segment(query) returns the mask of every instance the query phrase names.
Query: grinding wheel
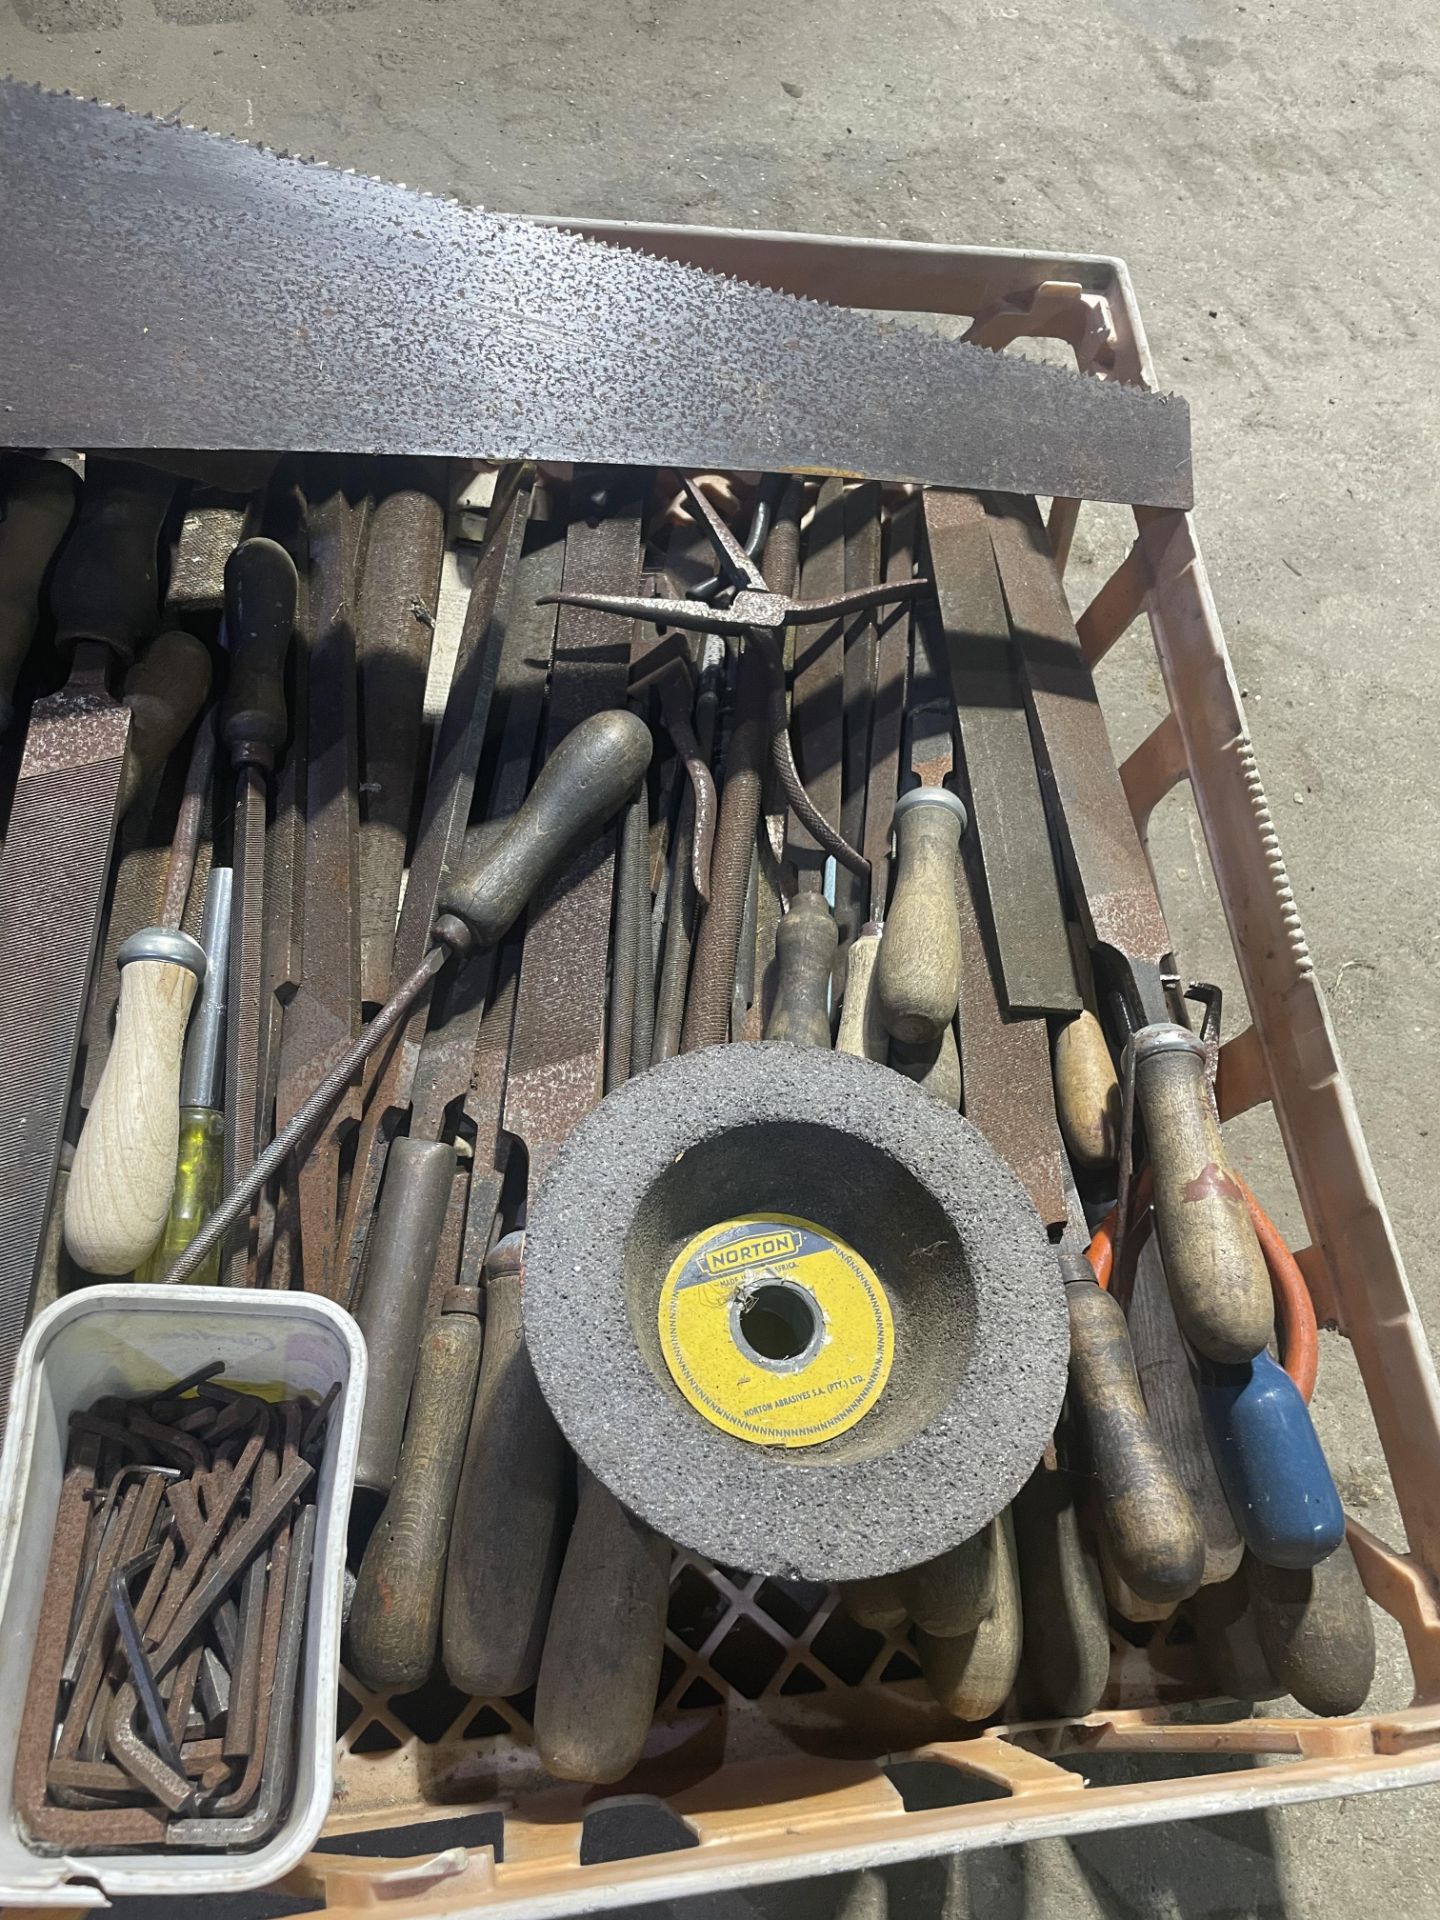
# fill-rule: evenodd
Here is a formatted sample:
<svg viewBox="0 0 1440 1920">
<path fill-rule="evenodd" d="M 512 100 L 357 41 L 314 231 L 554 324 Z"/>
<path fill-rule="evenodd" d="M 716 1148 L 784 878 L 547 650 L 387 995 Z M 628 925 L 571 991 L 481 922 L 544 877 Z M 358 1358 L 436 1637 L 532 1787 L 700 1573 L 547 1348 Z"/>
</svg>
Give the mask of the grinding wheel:
<svg viewBox="0 0 1440 1920">
<path fill-rule="evenodd" d="M 524 1268 L 524 1327 L 537 1378 L 562 1430 L 587 1467 L 631 1510 L 675 1542 L 747 1571 L 828 1581 L 872 1577 L 929 1559 L 982 1529 L 1024 1484 L 1052 1434 L 1065 1388 L 1069 1322 L 1046 1233 L 1021 1184 L 974 1127 L 889 1068 L 858 1058 L 779 1042 L 716 1045 L 667 1061 L 613 1093 L 568 1136 L 531 1208 Z"/>
</svg>

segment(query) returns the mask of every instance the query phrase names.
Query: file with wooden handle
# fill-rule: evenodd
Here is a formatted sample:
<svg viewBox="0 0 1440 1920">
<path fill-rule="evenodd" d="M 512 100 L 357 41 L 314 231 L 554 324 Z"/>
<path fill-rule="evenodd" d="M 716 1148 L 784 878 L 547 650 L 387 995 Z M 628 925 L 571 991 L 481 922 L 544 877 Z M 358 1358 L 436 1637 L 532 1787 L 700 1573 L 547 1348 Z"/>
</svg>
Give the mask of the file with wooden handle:
<svg viewBox="0 0 1440 1920">
<path fill-rule="evenodd" d="M 966 807 L 945 784 L 955 769 L 953 700 L 944 664 L 938 653 L 941 635 L 935 609 L 921 604 L 912 623 L 912 667 L 905 722 L 905 749 L 909 778 L 894 811 L 895 852 L 892 894 L 883 929 L 875 983 L 882 1017 L 893 1037 L 911 1043 L 935 1039 L 954 1017 L 960 989 L 960 930 L 954 901 L 960 842 L 969 820 Z"/>
<path fill-rule="evenodd" d="M 480 1291 L 471 1285 L 448 1289 L 439 1315 L 426 1330 L 420 1344 L 409 1417 L 390 1494 L 362 1558 L 347 1624 L 350 1662 L 361 1682 L 379 1692 L 409 1691 L 423 1684 L 432 1671 L 439 1634 L 447 1551 L 454 1501 L 481 1355 Z"/>
<path fill-rule="evenodd" d="M 1097 1285 L 1086 1260 L 1072 1245 L 1060 1249 L 1071 1323 L 1070 1398 L 1079 1438 L 1087 1450 L 1096 1479 L 1101 1518 L 1116 1570 L 1130 1589 L 1143 1600 L 1173 1606 L 1196 1590 L 1203 1574 L 1205 1545 L 1196 1517 L 1163 1444 L 1152 1427 L 1140 1385 L 1124 1315 L 1117 1301 Z"/>
<path fill-rule="evenodd" d="M 936 1701 L 959 1719 L 975 1722 L 987 1719 L 1000 1711 L 1013 1690 L 1021 1660 L 1024 1636 L 1024 1620 L 1014 1524 L 1010 1509 L 991 1522 L 995 1574 L 993 1603 L 985 1618 L 969 1632 L 948 1638 L 917 1630 L 915 1643 L 925 1680 Z"/>
<path fill-rule="evenodd" d="M 1307 1710 L 1325 1716 L 1357 1713 L 1367 1697 L 1375 1677 L 1376 1651 L 1371 1607 L 1347 1540 L 1312 1567 L 1301 1569 L 1268 1567 L 1248 1553 L 1244 1563 L 1245 1581 L 1260 1646 L 1277 1680 Z"/>
<path fill-rule="evenodd" d="M 896 1584 L 908 1615 L 920 1630 L 946 1639 L 972 1633 L 996 1606 L 1000 1552 L 998 1537 L 999 1522 L 995 1520 L 977 1534 L 932 1559 L 906 1569 L 896 1576 Z"/>
<path fill-rule="evenodd" d="M 1067 864 L 1075 906 L 1094 956 L 1099 988 L 1124 1033 L 1135 1034 L 1136 1089 L 1155 1178 L 1161 1245 L 1177 1315 L 1197 1350 L 1221 1362 L 1248 1359 L 1267 1342 L 1271 1325 L 1268 1276 L 1247 1210 L 1228 1168 L 1207 1084 L 1188 1029 L 1177 1023 L 1166 981 L 1174 979 L 1172 945 L 1146 855 L 1118 771 L 1089 665 L 1083 654 L 1045 530 L 1033 500 L 999 495 L 987 498 L 991 538 L 1019 656 L 1054 828 Z"/>
<path fill-rule="evenodd" d="M 0 1101 L 0 1427 L 7 1417 L 10 1377 L 24 1330 L 54 1200 L 57 1168 L 112 850 L 132 717 L 107 684 L 117 663 L 129 664 L 139 640 L 154 627 L 158 605 L 158 536 L 175 487 L 170 479 L 124 461 L 90 460 L 78 519 L 55 564 L 50 597 L 60 646 L 71 658 L 70 676 L 59 690 L 36 701 L 31 711 L 0 859 L 0 1055 L 5 1061 L 4 1097 Z"/>
<path fill-rule="evenodd" d="M 828 1001 L 833 966 L 838 944 L 838 928 L 823 895 L 817 891 L 797 892 L 776 930 L 777 992 L 765 1035 L 766 1040 L 784 1040 L 797 1044 L 830 1047 L 831 1028 Z"/>
</svg>

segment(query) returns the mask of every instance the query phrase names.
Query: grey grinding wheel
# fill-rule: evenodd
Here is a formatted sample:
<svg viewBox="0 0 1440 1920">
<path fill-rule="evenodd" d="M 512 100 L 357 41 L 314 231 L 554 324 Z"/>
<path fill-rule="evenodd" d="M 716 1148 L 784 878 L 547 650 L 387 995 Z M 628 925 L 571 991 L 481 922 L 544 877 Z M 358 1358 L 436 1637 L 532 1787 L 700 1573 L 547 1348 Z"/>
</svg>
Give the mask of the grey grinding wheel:
<svg viewBox="0 0 1440 1920">
<path fill-rule="evenodd" d="M 929 1559 L 984 1527 L 1024 1484 L 1052 1433 L 1065 1388 L 1069 1321 L 1047 1236 L 1020 1183 L 975 1128 L 883 1065 L 823 1050 L 765 1041 L 708 1047 L 666 1062 L 614 1092 L 570 1134 L 531 1208 L 524 1267 L 524 1327 L 537 1378 L 564 1434 L 586 1465 L 631 1510 L 674 1541 L 745 1570 L 827 1581 L 872 1577 Z M 878 1390 L 846 1429 L 804 1446 L 761 1444 L 715 1425 L 680 1389 L 662 1344 L 661 1294 L 698 1235 L 740 1218 L 810 1222 L 867 1263 L 893 1323 L 893 1354 Z M 824 1312 L 815 1339 L 797 1333 L 794 1358 L 766 1359 L 735 1334 L 761 1372 L 813 1366 L 831 1331 Z M 708 1289 L 731 1327 L 759 1284 L 755 1271 L 718 1278 Z M 796 1288 L 790 1271 L 759 1268 L 767 1298 L 789 1311 Z"/>
</svg>

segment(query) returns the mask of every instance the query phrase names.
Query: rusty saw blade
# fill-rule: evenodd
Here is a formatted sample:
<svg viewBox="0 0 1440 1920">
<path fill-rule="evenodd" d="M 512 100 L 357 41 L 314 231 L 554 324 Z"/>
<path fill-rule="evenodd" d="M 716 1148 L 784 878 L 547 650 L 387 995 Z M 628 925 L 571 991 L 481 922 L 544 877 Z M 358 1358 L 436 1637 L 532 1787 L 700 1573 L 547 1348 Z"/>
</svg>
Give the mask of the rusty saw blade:
<svg viewBox="0 0 1440 1920">
<path fill-rule="evenodd" d="M 6 208 L 6 271 L 0 287 L 0 435 L 8 444 L 405 452 L 754 470 L 821 471 L 1170 507 L 1191 505 L 1189 414 L 1183 401 L 1005 356 L 857 311 L 835 308 L 204 133 L 8 81 L 0 83 L 0 199 Z"/>
</svg>

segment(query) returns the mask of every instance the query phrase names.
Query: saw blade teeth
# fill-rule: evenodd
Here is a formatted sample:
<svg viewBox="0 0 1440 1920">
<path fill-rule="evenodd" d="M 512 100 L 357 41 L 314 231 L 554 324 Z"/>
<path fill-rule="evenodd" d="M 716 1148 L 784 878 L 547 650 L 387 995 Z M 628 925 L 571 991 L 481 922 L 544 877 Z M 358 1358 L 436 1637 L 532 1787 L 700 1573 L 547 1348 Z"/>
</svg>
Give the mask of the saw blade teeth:
<svg viewBox="0 0 1440 1920">
<path fill-rule="evenodd" d="M 773 354 L 795 348 L 787 339 L 787 319 L 794 327 L 811 380 L 820 370 L 832 386 L 862 367 L 908 391 L 915 420 L 910 439 L 888 441 L 882 454 L 873 433 L 864 448 L 866 459 L 883 461 L 883 477 L 900 480 L 953 473 L 957 463 L 944 457 L 932 415 L 915 407 L 915 396 L 929 390 L 977 393 L 983 383 L 991 416 L 1012 408 L 1043 438 L 1050 422 L 1105 419 L 1100 431 L 1114 435 L 1118 446 L 1139 444 L 1136 410 L 1151 400 L 1166 406 L 1170 397 L 1135 384 L 1093 378 L 1049 363 L 952 338 L 905 320 L 844 307 L 682 261 L 617 236 L 584 234 L 564 225 L 492 213 L 451 196 L 381 180 L 361 170 L 281 152 L 240 136 L 115 107 L 68 91 L 58 94 L 34 84 L 0 81 L 0 125 L 10 105 L 15 123 L 8 133 L 10 156 L 23 156 L 26 139 L 82 138 L 95 115 L 117 124 L 96 130 L 99 146 L 134 147 L 140 167 L 158 163 L 144 148 L 160 128 L 181 138 L 196 133 L 251 160 L 232 163 L 235 176 L 260 191 L 255 160 L 290 162 L 321 179 L 362 188 L 343 206 L 337 186 L 317 187 L 318 220 L 343 216 L 353 225 L 379 210 L 378 231 L 404 224 L 407 209 L 440 260 L 454 262 L 463 279 L 465 258 L 491 246 L 511 255 L 497 267 L 500 281 L 518 289 L 525 319 L 508 318 L 520 333 L 544 333 L 546 322 L 523 306 L 537 272 L 559 287 L 571 281 L 581 302 L 588 287 L 629 301 L 674 302 L 697 340 L 705 339 L 717 398 L 732 418 L 743 420 L 747 399 L 726 376 L 726 338 Z M 854 470 L 850 419 L 836 415 L 823 435 L 792 433 L 785 463 L 804 470 Z M 1167 446 L 1178 484 L 1161 479 L 1162 503 L 1178 505 L 1188 500 L 1189 439 L 1182 424 L 1177 430 L 1153 429 Z M 221 177 L 232 164 L 211 156 L 192 161 L 167 157 L 162 172 Z M 741 466 L 762 450 L 754 434 L 743 432 L 727 443 Z M 1080 449 L 1074 492 L 1094 494 L 1087 451 Z M 542 452 L 557 441 L 520 433 L 511 450 Z M 697 430 L 688 425 L 673 444 L 679 453 L 696 446 Z M 20 105 L 21 99 L 38 99 L 66 107 L 67 115 Z M 1017 481 L 1032 478 L 1025 461 L 999 463 Z M 614 458 L 635 458 L 633 439 L 614 442 Z M 763 376 L 777 389 L 788 376 L 779 369 Z M 1150 485 L 1153 471 L 1132 482 L 1127 469 L 1125 485 Z M 28 126 L 44 112 L 53 124 Z M 1038 478 L 1050 473 L 1041 460 Z M 454 431 L 442 423 L 440 438 Z M 1141 497 L 1134 492 L 1102 497 Z M 229 422 L 208 430 L 224 433 Z"/>
<path fill-rule="evenodd" d="M 202 134 L 209 139 L 269 155 L 286 163 L 362 179 L 387 190 L 399 189 L 433 203 L 446 205 L 464 213 L 488 214 L 483 206 L 461 201 L 457 196 L 384 179 L 358 167 L 343 167 L 318 155 L 303 156 L 228 132 L 161 116 L 66 89 L 56 90 L 34 82 L 5 80 L 4 87 L 17 87 L 45 98 L 70 100 L 80 105 L 120 114 L 178 134 Z M 622 246 L 578 231 L 568 225 L 530 222 L 570 244 L 586 248 L 601 247 L 661 265 L 695 283 L 735 289 L 747 293 L 760 290 L 779 300 L 813 311 L 840 312 L 853 311 L 756 280 L 700 267 L 642 247 Z M 1071 383 L 1078 375 L 1043 362 L 1023 361 L 1001 349 L 966 341 L 943 341 L 944 348 L 952 352 L 961 349 L 988 354 L 1008 366 L 1021 366 L 1047 376 L 1049 383 Z M 1132 383 L 1086 377 L 1088 386 L 1098 391 L 1121 389 L 1120 402 L 1133 401 L 1137 393 L 1158 401 L 1170 397 L 1165 390 L 1139 387 Z M 895 330 L 928 341 L 939 337 L 898 322 Z M 495 216 L 502 219 L 525 219 L 523 215 Z"/>
</svg>

